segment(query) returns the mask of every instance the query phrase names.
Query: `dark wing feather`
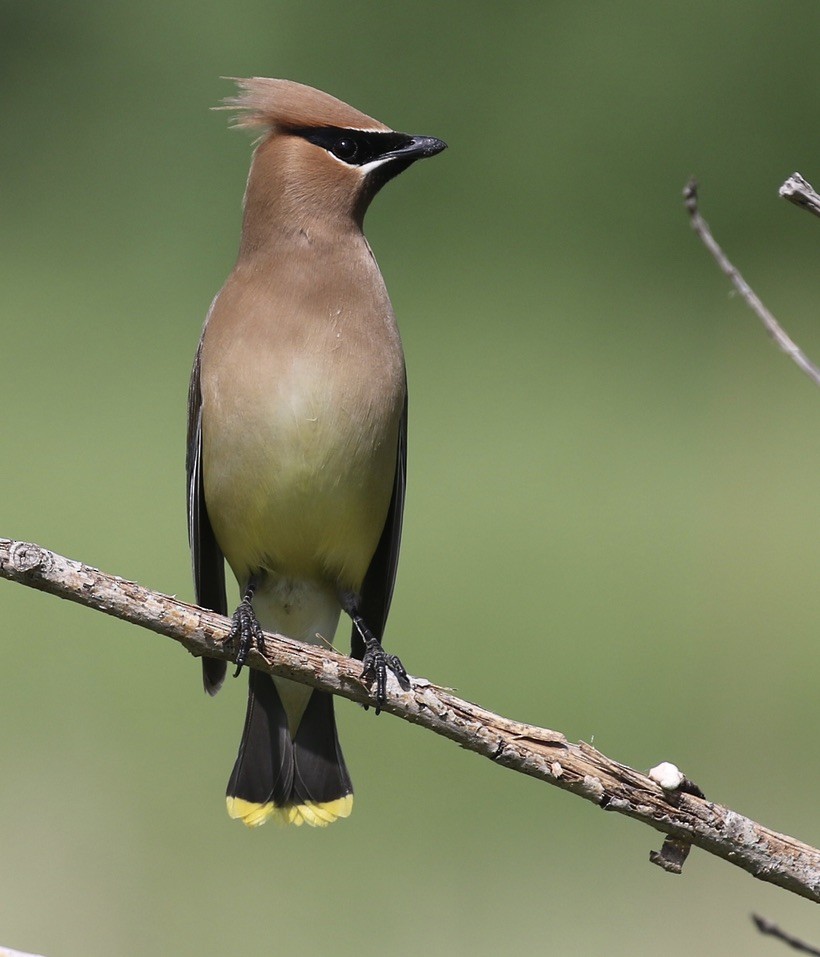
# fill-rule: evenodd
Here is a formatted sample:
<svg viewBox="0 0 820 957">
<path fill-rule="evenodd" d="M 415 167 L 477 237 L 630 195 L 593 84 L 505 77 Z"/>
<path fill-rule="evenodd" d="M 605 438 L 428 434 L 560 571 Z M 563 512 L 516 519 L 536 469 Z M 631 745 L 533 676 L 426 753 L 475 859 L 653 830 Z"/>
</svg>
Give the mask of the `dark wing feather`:
<svg viewBox="0 0 820 957">
<path fill-rule="evenodd" d="M 227 614 L 224 559 L 214 534 L 205 504 L 202 468 L 202 403 L 200 385 L 200 365 L 202 344 L 200 340 L 190 381 L 188 407 L 188 422 L 186 466 L 188 495 L 188 526 L 196 599 L 199 605 L 223 615 Z M 227 665 L 225 661 L 204 657 L 202 661 L 204 688 L 211 696 L 218 691 L 224 681 Z"/>
<path fill-rule="evenodd" d="M 377 639 L 381 642 L 391 602 L 394 587 L 400 547 L 406 483 L 407 426 L 408 418 L 407 393 L 405 388 L 405 396 L 399 431 L 396 469 L 392 494 L 385 525 L 364 580 L 358 602 L 358 610 L 364 621 Z M 351 655 L 362 660 L 365 648 L 359 632 L 354 624 L 351 637 Z"/>
</svg>

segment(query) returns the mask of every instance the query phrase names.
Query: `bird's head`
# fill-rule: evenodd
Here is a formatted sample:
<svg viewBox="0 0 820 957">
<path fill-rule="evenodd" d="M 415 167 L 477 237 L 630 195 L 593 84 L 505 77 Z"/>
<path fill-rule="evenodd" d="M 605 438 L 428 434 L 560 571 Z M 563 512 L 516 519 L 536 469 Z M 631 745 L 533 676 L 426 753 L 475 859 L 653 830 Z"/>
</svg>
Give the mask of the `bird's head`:
<svg viewBox="0 0 820 957">
<path fill-rule="evenodd" d="M 225 100 L 225 107 L 236 111 L 235 126 L 260 130 L 261 136 L 256 148 L 245 198 L 246 218 L 258 216 L 283 229 L 316 228 L 322 224 L 351 223 L 360 228 L 367 206 L 380 187 L 419 159 L 437 154 L 447 145 L 437 138 L 400 133 L 326 93 L 292 81 L 266 78 L 237 79 L 238 94 Z"/>
</svg>

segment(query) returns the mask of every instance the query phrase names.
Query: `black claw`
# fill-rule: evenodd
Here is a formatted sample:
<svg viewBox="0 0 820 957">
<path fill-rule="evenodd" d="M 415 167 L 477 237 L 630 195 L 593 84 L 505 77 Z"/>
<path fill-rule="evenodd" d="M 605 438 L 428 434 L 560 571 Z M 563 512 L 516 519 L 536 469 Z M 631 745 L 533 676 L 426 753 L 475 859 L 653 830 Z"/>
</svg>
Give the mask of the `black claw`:
<svg viewBox="0 0 820 957">
<path fill-rule="evenodd" d="M 403 690 L 409 690 L 410 686 L 406 670 L 397 656 L 386 654 L 378 641 L 374 638 L 368 644 L 363 660 L 362 678 L 369 682 L 375 680 L 376 684 L 375 701 L 375 714 L 379 714 L 386 700 L 387 670 L 391 671 L 396 677 Z"/>
<path fill-rule="evenodd" d="M 395 675 L 402 689 L 406 691 L 410 689 L 410 682 L 406 671 L 400 659 L 394 655 L 387 655 L 387 666 Z"/>
<path fill-rule="evenodd" d="M 232 620 L 232 628 L 227 640 L 237 643 L 238 647 L 234 677 L 239 675 L 253 645 L 258 649 L 263 648 L 263 633 L 251 604 L 251 596 L 246 594 L 234 613 Z"/>
<path fill-rule="evenodd" d="M 398 657 L 385 652 L 379 640 L 373 633 L 358 611 L 358 601 L 355 595 L 346 593 L 341 596 L 342 606 L 349 615 L 365 646 L 365 652 L 362 659 L 363 666 L 361 676 L 365 682 L 376 681 L 375 698 L 375 714 L 379 714 L 386 700 L 387 670 L 391 671 L 396 677 L 402 690 L 410 690 L 410 684 L 406 670 Z"/>
</svg>

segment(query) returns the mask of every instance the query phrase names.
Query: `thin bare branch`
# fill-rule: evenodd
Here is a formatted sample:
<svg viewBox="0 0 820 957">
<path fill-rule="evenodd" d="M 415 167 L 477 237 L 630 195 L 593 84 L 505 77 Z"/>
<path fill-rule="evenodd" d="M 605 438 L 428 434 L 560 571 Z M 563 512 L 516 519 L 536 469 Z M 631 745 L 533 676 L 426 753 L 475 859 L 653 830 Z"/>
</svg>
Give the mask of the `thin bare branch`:
<svg viewBox="0 0 820 957">
<path fill-rule="evenodd" d="M 696 181 L 692 178 L 683 191 L 686 208 L 689 213 L 692 227 L 720 268 L 725 273 L 744 300 L 759 318 L 768 333 L 778 346 L 816 385 L 820 386 L 820 369 L 810 361 L 805 354 L 787 334 L 728 258 L 713 237 L 708 225 L 699 212 Z"/>
<path fill-rule="evenodd" d="M 638 820 L 682 843 L 688 842 L 742 868 L 754 876 L 820 903 L 820 850 L 769 829 L 729 809 L 679 789 L 666 791 L 648 776 L 611 759 L 585 743 L 571 743 L 559 732 L 523 724 L 490 712 L 420 678 L 413 678 L 410 691 L 402 691 L 392 677 L 383 710 L 441 735 L 499 764 L 562 788 L 601 807 Z M 135 583 L 112 576 L 29 543 L 0 539 L 0 577 L 66 598 L 174 639 L 195 655 L 208 655 L 233 661 L 234 650 L 226 645 L 231 623 L 226 618 L 147 589 Z M 369 690 L 361 681 L 361 663 L 328 649 L 301 644 L 278 635 L 265 635 L 265 655 L 253 650 L 249 659 L 253 666 L 361 703 L 372 703 Z"/>
<path fill-rule="evenodd" d="M 785 943 L 791 948 L 805 954 L 814 955 L 814 957 L 820 957 L 820 951 L 793 936 L 786 933 L 773 923 L 758 915 L 752 914 L 752 919 L 761 934 L 771 936 Z"/>
<path fill-rule="evenodd" d="M 786 199 L 796 205 L 807 210 L 815 215 L 820 217 L 820 196 L 808 182 L 804 179 L 800 173 L 796 172 L 787 179 L 779 189 L 779 196 Z"/>
</svg>

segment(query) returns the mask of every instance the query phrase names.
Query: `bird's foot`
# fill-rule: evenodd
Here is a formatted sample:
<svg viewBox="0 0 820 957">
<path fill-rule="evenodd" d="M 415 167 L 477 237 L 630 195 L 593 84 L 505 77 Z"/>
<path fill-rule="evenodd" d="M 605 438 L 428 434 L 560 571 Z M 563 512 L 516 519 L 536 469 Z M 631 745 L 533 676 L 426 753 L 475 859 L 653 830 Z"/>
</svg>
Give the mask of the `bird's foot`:
<svg viewBox="0 0 820 957">
<path fill-rule="evenodd" d="M 410 684 L 407 673 L 400 659 L 395 655 L 386 653 L 377 639 L 368 631 L 369 637 L 363 635 L 366 645 L 361 676 L 367 682 L 375 681 L 376 685 L 375 696 L 375 714 L 379 714 L 386 700 L 387 672 L 393 672 L 402 690 L 410 690 Z"/>
<path fill-rule="evenodd" d="M 236 644 L 238 648 L 236 659 L 236 669 L 234 673 L 234 678 L 239 675 L 251 649 L 255 645 L 259 651 L 263 646 L 263 632 L 253 609 L 251 600 L 253 595 L 253 590 L 249 587 L 232 617 L 232 628 L 227 640 Z"/>
<path fill-rule="evenodd" d="M 375 645 L 367 648 L 363 660 L 362 678 L 371 683 L 374 679 L 376 683 L 375 704 L 375 714 L 379 714 L 386 698 L 387 670 L 394 674 L 403 690 L 410 690 L 410 684 L 407 673 L 400 659 L 396 655 L 387 654 L 379 643 L 375 641 Z"/>
<path fill-rule="evenodd" d="M 375 680 L 376 685 L 375 696 L 375 714 L 379 714 L 386 700 L 387 672 L 392 672 L 403 690 L 410 690 L 411 685 L 406 670 L 398 657 L 385 652 L 379 640 L 369 627 L 359 611 L 360 597 L 352 592 L 342 592 L 339 597 L 343 609 L 349 615 L 364 646 L 364 653 L 362 657 L 363 668 L 361 674 L 362 680 L 369 683 Z"/>
</svg>

